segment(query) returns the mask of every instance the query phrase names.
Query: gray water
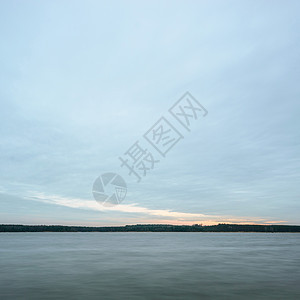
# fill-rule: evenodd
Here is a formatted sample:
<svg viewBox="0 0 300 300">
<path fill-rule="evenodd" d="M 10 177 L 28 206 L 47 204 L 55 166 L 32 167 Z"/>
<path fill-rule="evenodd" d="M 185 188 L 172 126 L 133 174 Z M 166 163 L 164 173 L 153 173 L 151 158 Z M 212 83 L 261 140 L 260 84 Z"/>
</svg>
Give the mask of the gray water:
<svg viewBox="0 0 300 300">
<path fill-rule="evenodd" d="M 300 234 L 264 233 L 1 233 L 0 238 L 0 299 L 156 299 L 300 299 Z"/>
</svg>

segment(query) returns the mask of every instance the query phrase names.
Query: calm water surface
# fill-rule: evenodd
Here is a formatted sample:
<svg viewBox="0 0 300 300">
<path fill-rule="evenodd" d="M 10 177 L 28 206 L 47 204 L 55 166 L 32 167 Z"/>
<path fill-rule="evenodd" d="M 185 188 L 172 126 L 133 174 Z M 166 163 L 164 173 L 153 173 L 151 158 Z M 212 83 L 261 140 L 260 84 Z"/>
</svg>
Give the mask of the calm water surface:
<svg viewBox="0 0 300 300">
<path fill-rule="evenodd" d="M 0 233 L 0 299 L 159 299 L 300 299 L 300 234 L 262 233 Z"/>
</svg>

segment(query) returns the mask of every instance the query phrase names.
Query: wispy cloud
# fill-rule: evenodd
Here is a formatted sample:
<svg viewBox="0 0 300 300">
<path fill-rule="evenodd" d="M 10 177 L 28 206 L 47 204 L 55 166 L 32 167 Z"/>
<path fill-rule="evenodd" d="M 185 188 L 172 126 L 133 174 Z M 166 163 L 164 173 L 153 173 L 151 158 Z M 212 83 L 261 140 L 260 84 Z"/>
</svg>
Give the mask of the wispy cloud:
<svg viewBox="0 0 300 300">
<path fill-rule="evenodd" d="M 77 198 L 71 198 L 58 195 L 47 195 L 44 193 L 31 191 L 25 198 L 32 200 L 78 209 L 91 210 L 105 212 L 110 212 L 131 213 L 151 217 L 155 216 L 155 219 L 147 219 L 147 222 L 181 224 L 190 224 L 201 223 L 207 225 L 221 223 L 239 223 L 260 224 L 282 223 L 286 221 L 273 221 L 261 218 L 253 217 L 238 217 L 230 216 L 212 215 L 197 213 L 181 212 L 164 209 L 151 209 L 134 204 L 122 204 L 111 207 L 106 207 L 99 204 L 95 201 Z"/>
</svg>

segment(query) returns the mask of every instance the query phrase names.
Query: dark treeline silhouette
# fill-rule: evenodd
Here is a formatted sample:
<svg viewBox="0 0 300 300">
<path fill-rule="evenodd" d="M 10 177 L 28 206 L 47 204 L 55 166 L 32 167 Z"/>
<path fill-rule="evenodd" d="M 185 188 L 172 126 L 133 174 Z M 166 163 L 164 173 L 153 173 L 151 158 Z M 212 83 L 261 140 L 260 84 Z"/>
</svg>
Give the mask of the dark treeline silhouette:
<svg viewBox="0 0 300 300">
<path fill-rule="evenodd" d="M 288 225 L 249 225 L 227 224 L 222 224 L 207 226 L 203 226 L 198 224 L 192 225 L 175 225 L 153 224 L 141 225 L 143 224 L 121 226 L 99 227 L 68 226 L 54 225 L 10 225 L 2 224 L 0 227 L 0 232 L 300 232 L 300 226 Z"/>
</svg>

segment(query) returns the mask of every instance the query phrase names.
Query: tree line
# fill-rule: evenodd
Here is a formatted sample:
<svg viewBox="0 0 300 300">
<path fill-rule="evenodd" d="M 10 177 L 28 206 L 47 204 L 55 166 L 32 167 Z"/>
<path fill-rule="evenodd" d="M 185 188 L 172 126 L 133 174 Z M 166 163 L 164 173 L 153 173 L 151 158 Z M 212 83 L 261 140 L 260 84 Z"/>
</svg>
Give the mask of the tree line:
<svg viewBox="0 0 300 300">
<path fill-rule="evenodd" d="M 222 224 L 206 226 L 202 226 L 201 224 L 189 225 L 176 225 L 154 224 L 143 224 L 119 226 L 92 227 L 78 226 L 45 225 L 12 225 L 2 224 L 0 227 L 0 232 L 275 232 L 300 232 L 300 226 L 292 225 L 251 225 L 229 224 Z"/>
</svg>

